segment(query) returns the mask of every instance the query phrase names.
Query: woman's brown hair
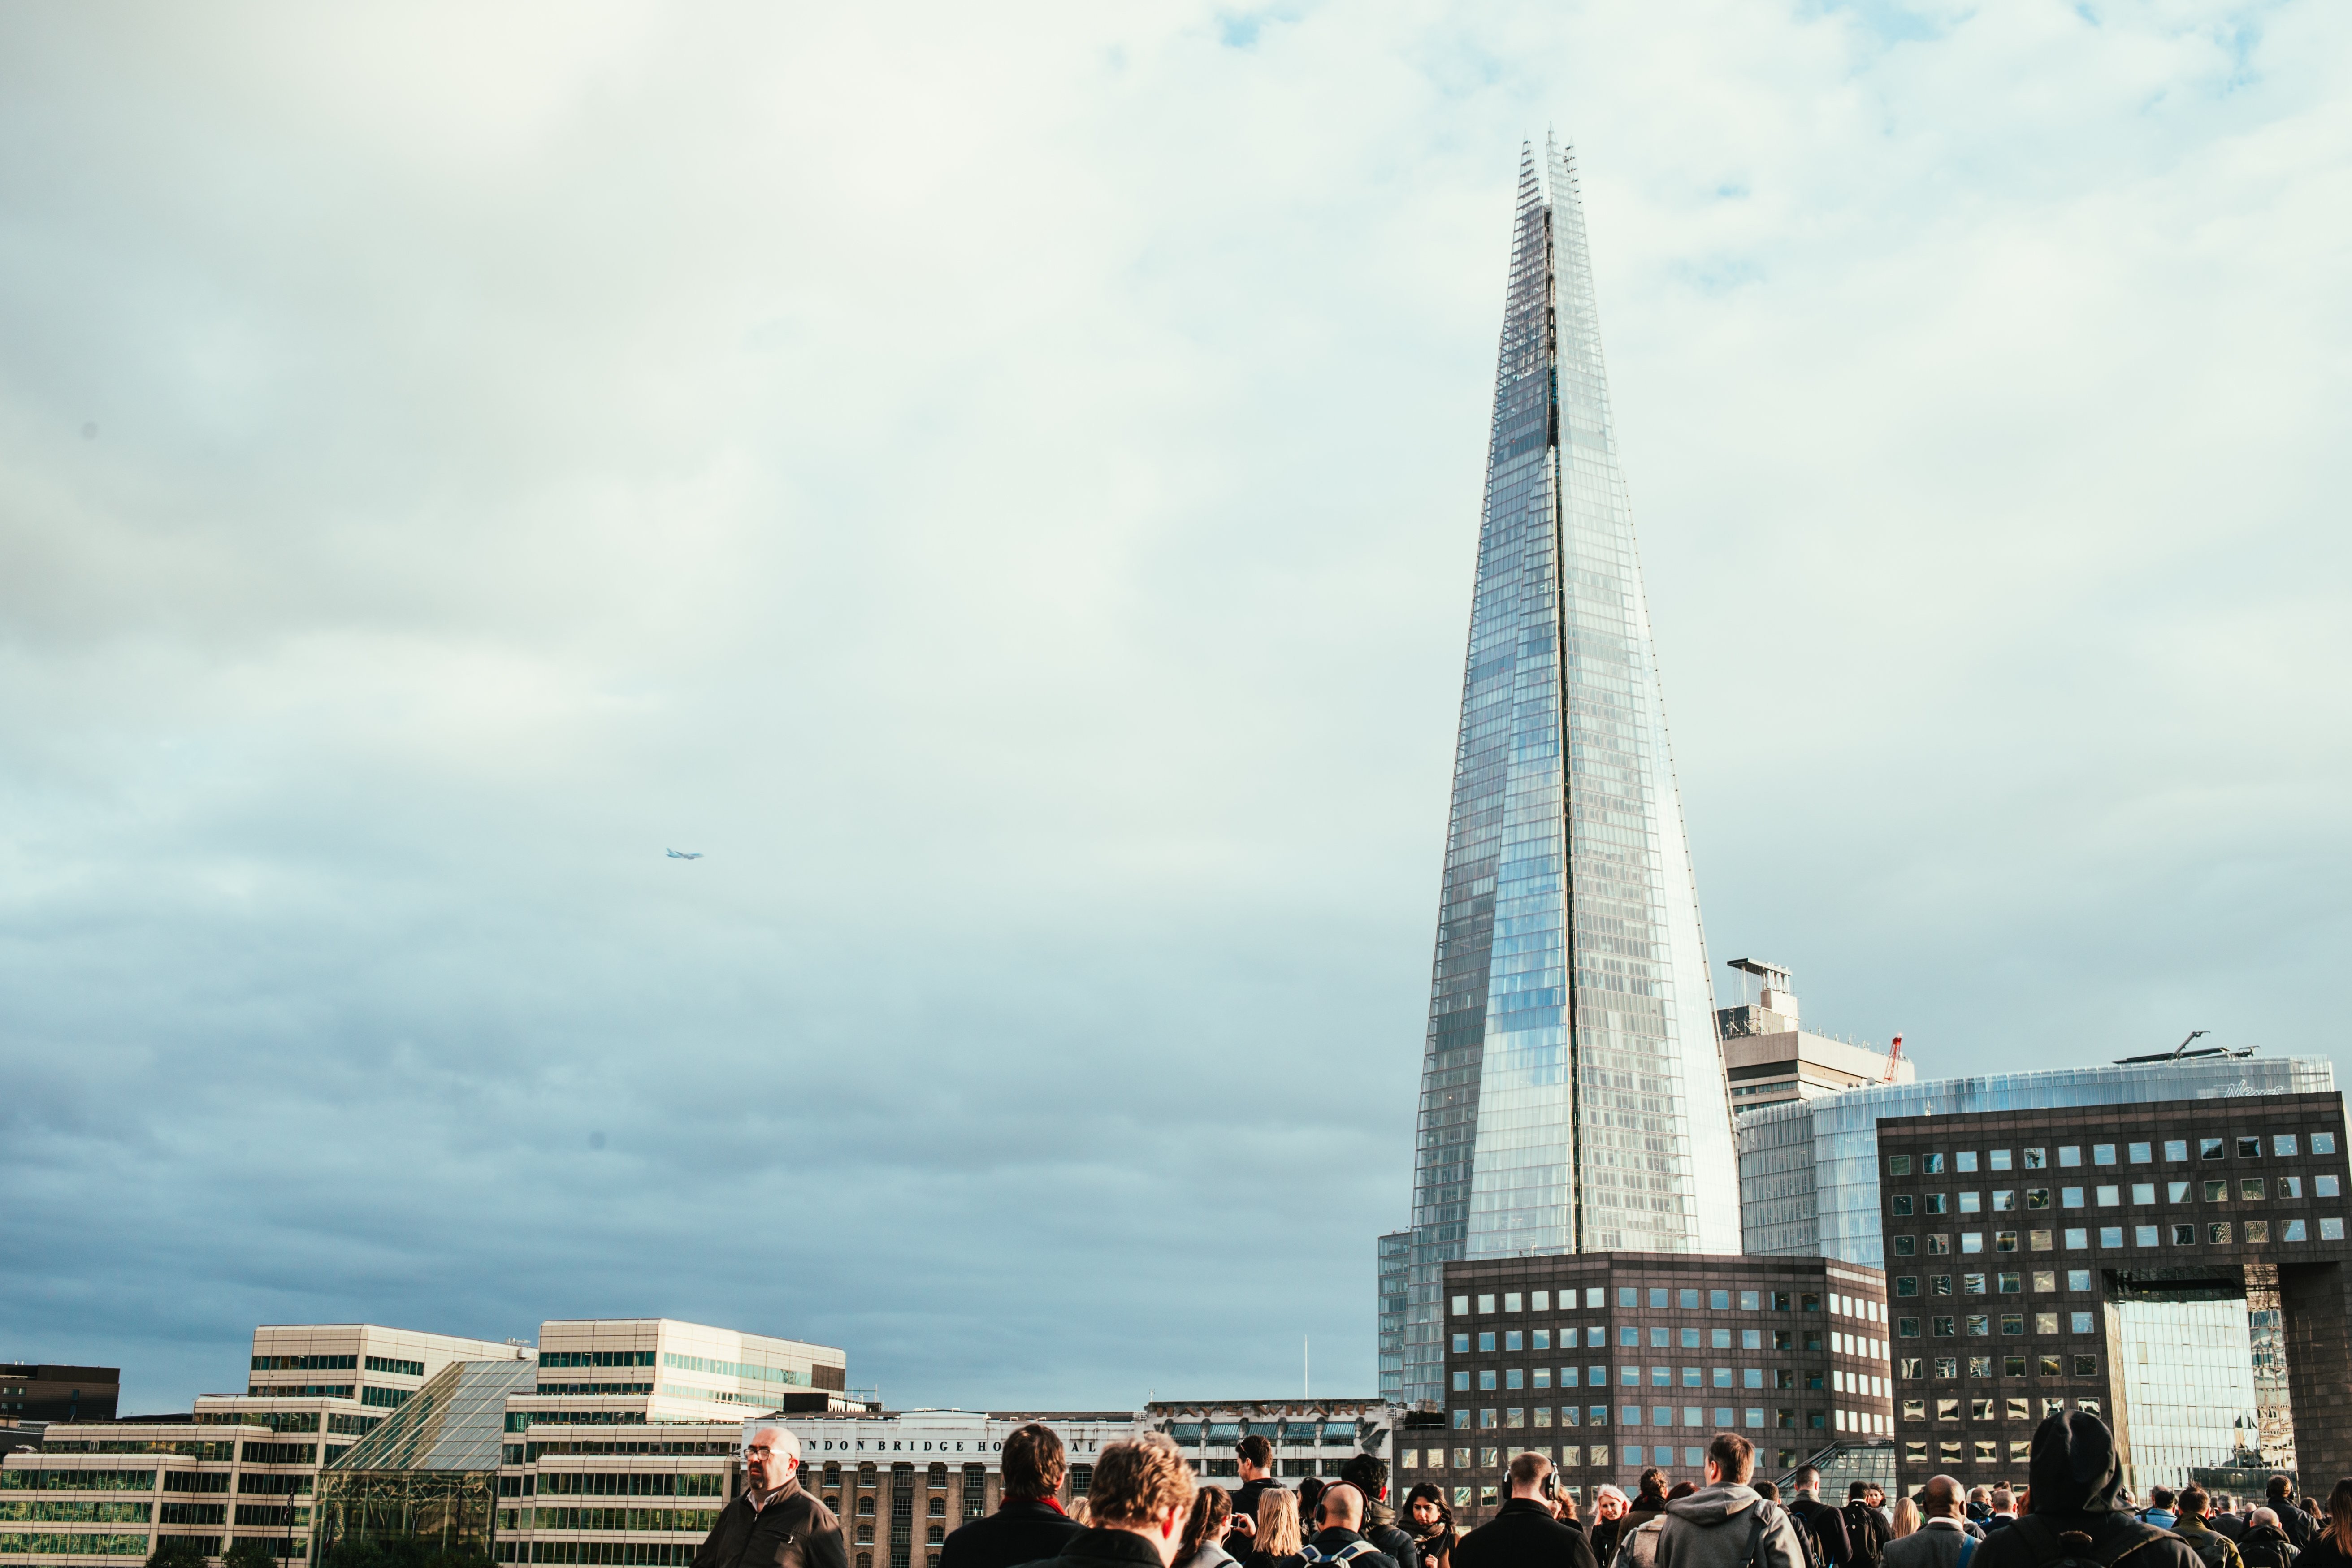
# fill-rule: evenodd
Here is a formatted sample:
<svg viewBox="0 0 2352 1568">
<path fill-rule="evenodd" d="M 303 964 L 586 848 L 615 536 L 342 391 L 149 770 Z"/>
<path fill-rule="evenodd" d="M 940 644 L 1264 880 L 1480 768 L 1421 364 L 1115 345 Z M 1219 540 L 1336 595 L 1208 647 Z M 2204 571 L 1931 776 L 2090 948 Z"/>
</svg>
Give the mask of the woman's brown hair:
<svg viewBox="0 0 2352 1568">
<path fill-rule="evenodd" d="M 2328 1510 L 2330 1520 L 2327 1535 L 2338 1552 L 2347 1557 L 2352 1557 L 2352 1477 L 2337 1481 L 2329 1500 Z"/>
<path fill-rule="evenodd" d="M 1199 1552 L 1203 1543 L 1232 1513 L 1231 1500 L 1223 1488 L 1213 1485 L 1202 1485 L 1196 1493 L 1182 1534 L 1181 1546 L 1175 1560 L 1179 1564 L 1187 1562 Z"/>
</svg>

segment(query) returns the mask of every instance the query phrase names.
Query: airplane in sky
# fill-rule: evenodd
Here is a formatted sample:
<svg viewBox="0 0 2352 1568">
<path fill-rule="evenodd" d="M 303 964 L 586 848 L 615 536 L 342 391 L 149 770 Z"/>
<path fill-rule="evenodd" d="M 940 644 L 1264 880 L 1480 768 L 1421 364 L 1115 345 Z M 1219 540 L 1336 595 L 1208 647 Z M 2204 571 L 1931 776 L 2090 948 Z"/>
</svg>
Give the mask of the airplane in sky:
<svg viewBox="0 0 2352 1568">
<path fill-rule="evenodd" d="M 703 858 L 703 852 L 682 852 L 673 848 L 669 848 L 665 850 L 667 857 L 683 860 L 690 860 Z"/>
</svg>

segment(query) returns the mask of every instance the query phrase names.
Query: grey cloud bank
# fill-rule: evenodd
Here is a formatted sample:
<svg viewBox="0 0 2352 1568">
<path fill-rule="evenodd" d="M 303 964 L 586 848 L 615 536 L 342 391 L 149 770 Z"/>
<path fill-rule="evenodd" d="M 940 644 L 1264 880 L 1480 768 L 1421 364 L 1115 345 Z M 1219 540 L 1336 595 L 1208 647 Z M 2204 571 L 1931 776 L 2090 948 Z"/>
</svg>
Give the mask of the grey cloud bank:
<svg viewBox="0 0 2352 1568">
<path fill-rule="evenodd" d="M 1247 17 L 1182 6 L 856 16 L 712 10 L 15 11 L 0 20 L 0 1324 L 7 1354 L 124 1363 L 131 1410 L 236 1384 L 253 1322 L 360 1318 L 499 1338 L 553 1315 L 665 1313 L 845 1345 L 854 1379 L 915 1403 L 1097 1405 L 1293 1385 L 1305 1332 L 1328 1392 L 1370 1391 L 1370 1237 L 1401 1222 L 1516 148 L 1549 118 L 1580 144 L 1612 375 L 1710 943 L 1792 963 L 1811 1021 L 1907 1042 L 1927 1073 L 2107 1058 L 2180 1036 L 2332 1049 L 2346 846 L 2346 267 L 2352 233 L 2352 20 L 2315 4 L 2104 13 L 2013 8 L 1309 6 Z"/>
</svg>

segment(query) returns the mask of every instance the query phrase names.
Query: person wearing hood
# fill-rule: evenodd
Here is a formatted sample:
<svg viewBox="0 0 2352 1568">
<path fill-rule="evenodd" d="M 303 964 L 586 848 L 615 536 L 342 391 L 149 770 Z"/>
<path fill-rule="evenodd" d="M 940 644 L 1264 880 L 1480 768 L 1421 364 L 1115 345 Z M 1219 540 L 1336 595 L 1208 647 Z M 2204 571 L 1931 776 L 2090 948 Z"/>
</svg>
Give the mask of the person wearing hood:
<svg viewBox="0 0 2352 1568">
<path fill-rule="evenodd" d="M 1654 1568 L 1806 1568 L 1806 1555 L 1791 1518 L 1776 1504 L 1761 1498 L 1751 1486 L 1755 1454 L 1752 1444 L 1735 1432 L 1718 1432 L 1706 1450 L 1705 1485 L 1692 1494 L 1665 1503 L 1665 1521 L 1659 1536 Z"/>
<path fill-rule="evenodd" d="M 1975 1552 L 1970 1568 L 2036 1568 L 2042 1562 L 2068 1555 L 2095 1558 L 2109 1568 L 2127 1561 L 2131 1568 L 2202 1568 L 2201 1559 L 2185 1540 L 2131 1517 L 2118 1506 L 2124 1480 L 2112 1433 L 2098 1416 L 2080 1411 L 2054 1413 L 2043 1420 L 2032 1439 L 2027 1511 L 2013 1526 L 1993 1532 Z"/>
<path fill-rule="evenodd" d="M 1890 1542 L 1885 1554 L 1885 1568 L 1956 1568 L 1969 1552 L 1972 1538 L 1966 1533 L 1959 1482 L 1947 1474 L 1932 1477 L 1921 1489 L 1919 1509 L 1924 1520 L 1918 1529 L 1898 1541 Z"/>
<path fill-rule="evenodd" d="M 1546 1485 L 1554 1468 L 1546 1455 L 1530 1451 L 1515 1456 L 1507 1469 L 1510 1494 L 1493 1518 L 1463 1536 L 1453 1551 L 1454 1568 L 1597 1568 L 1584 1534 L 1558 1521 L 1546 1500 Z"/>
</svg>

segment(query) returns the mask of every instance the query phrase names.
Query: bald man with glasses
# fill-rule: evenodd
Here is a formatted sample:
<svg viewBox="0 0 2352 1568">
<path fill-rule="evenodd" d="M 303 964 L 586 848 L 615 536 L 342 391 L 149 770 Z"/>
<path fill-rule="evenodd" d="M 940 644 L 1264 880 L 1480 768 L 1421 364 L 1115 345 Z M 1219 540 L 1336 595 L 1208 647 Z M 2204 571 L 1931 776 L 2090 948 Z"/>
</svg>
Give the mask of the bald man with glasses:
<svg viewBox="0 0 2352 1568">
<path fill-rule="evenodd" d="M 695 1556 L 693 1568 L 846 1568 L 846 1553 L 838 1517 L 798 1483 L 802 1450 L 795 1436 L 782 1426 L 761 1426 L 751 1432 L 744 1448 L 743 1488 L 728 1506 Z"/>
</svg>

